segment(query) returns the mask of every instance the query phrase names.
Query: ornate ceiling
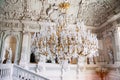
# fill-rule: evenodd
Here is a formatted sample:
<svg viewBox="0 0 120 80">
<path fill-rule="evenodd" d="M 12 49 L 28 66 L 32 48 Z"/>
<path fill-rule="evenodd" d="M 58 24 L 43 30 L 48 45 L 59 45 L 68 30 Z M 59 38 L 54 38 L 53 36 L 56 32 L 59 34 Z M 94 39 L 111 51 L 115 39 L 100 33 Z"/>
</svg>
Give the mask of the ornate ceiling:
<svg viewBox="0 0 120 80">
<path fill-rule="evenodd" d="M 0 20 L 19 20 L 36 21 L 51 20 L 52 22 L 56 22 L 60 18 L 63 13 L 62 14 L 60 7 L 59 9 L 59 4 L 63 1 L 61 0 L 0 0 Z M 85 25 L 96 27 L 98 27 L 104 23 L 106 21 L 113 15 L 117 14 L 120 10 L 119 4 L 120 6 L 120 0 L 68 0 L 69 4 L 70 2 L 70 7 L 66 10 L 68 21 L 72 23 L 76 23 L 74 22 L 79 19 L 80 21 L 84 21 Z"/>
<path fill-rule="evenodd" d="M 82 19 L 85 23 L 86 25 L 98 27 L 102 24 L 110 18 L 108 17 L 111 17 L 116 14 L 120 11 L 120 7 L 118 11 L 117 6 L 118 8 L 120 4 L 120 0 L 83 0 L 81 5 L 81 9 L 79 14 L 80 16 L 78 17 L 82 18 Z"/>
</svg>

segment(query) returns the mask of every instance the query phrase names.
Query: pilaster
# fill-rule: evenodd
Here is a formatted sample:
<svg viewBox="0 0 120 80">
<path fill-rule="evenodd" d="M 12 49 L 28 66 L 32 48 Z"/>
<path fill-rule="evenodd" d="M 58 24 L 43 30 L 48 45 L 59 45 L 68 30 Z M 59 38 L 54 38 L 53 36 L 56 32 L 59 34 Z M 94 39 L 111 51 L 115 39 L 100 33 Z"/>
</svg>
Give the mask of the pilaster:
<svg viewBox="0 0 120 80">
<path fill-rule="evenodd" d="M 21 57 L 20 62 L 20 66 L 27 68 L 29 66 L 27 66 L 30 60 L 29 61 L 30 53 L 30 37 L 31 37 L 29 32 L 23 32 L 23 36 L 22 45 Z"/>
<path fill-rule="evenodd" d="M 22 33 L 21 32 L 17 32 L 17 45 L 16 43 L 17 48 L 17 50 L 16 48 L 17 54 L 15 56 L 14 64 L 19 64 L 20 56 L 21 52 L 22 40 Z"/>
<path fill-rule="evenodd" d="M 2 41 L 3 33 L 4 32 L 0 31 L 0 64 L 2 61 L 2 55 L 1 57 L 2 51 Z"/>
<path fill-rule="evenodd" d="M 120 33 L 118 29 L 118 27 L 116 27 L 113 33 L 114 35 L 114 41 L 115 47 L 114 45 L 116 55 L 115 53 L 115 55 L 116 63 L 120 62 L 120 42 L 119 44 L 120 38 Z"/>
</svg>

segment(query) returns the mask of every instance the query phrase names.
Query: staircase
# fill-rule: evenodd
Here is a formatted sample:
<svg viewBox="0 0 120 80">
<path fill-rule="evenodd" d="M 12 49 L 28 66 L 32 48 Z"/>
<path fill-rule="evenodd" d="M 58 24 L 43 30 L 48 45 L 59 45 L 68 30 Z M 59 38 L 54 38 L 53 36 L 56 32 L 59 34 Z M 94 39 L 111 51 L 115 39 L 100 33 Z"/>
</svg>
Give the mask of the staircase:
<svg viewBox="0 0 120 80">
<path fill-rule="evenodd" d="M 86 68 L 90 69 L 93 68 L 93 71 L 87 70 L 89 71 L 80 71 L 78 73 L 76 68 L 78 67 L 75 65 L 69 65 L 69 66 L 68 70 L 64 71 L 62 71 L 61 66 L 58 64 L 50 64 L 46 63 L 48 64 L 44 63 L 46 64 L 42 64 L 38 66 L 41 69 L 39 73 L 38 71 L 37 73 L 34 71 L 25 69 L 25 68 L 18 66 L 20 65 L 8 64 L 0 64 L 0 80 L 120 80 L 120 74 L 118 69 L 117 73 L 114 69 L 114 71 L 109 71 L 106 76 L 103 75 L 104 73 L 104 69 L 103 71 L 99 70 L 99 72 L 95 72 L 95 68 L 99 66 L 95 65 L 88 65 Z M 119 69 L 119 66 L 118 68 L 115 66 L 109 65 L 108 67 L 112 69 L 112 68 Z M 99 77 L 102 75 L 104 76 L 103 78 Z M 101 74 L 102 72 L 103 74 Z"/>
<path fill-rule="evenodd" d="M 41 76 L 42 75 L 39 75 L 33 72 L 23 68 L 17 65 L 11 64 L 0 64 L 0 80 L 50 80 L 46 78 Z"/>
</svg>

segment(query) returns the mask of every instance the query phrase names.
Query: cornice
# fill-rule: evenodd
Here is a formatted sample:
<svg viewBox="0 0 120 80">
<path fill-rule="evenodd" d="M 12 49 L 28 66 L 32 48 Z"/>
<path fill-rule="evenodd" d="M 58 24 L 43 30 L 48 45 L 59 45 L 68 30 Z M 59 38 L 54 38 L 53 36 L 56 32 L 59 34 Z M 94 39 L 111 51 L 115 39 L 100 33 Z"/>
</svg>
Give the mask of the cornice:
<svg viewBox="0 0 120 80">
<path fill-rule="evenodd" d="M 87 26 L 87 28 L 92 30 L 92 31 L 96 33 L 101 32 L 107 29 L 108 28 L 113 27 L 112 23 L 113 25 L 113 22 L 117 21 L 120 17 L 120 13 L 119 13 L 115 15 L 110 18 L 104 23 L 99 27 Z M 116 25 L 117 25 L 117 24 L 116 23 Z"/>
<path fill-rule="evenodd" d="M 98 28 L 97 30 L 102 28 L 109 24 L 109 23 L 113 22 L 118 19 L 120 18 L 120 13 L 119 13 L 115 15 L 109 19 Z"/>
<path fill-rule="evenodd" d="M 39 32 L 41 27 L 50 26 L 51 25 L 52 26 L 57 25 L 55 23 L 43 21 L 34 21 L 20 20 L 0 20 L 0 30 L 7 30 L 20 31 L 24 31 L 35 32 Z"/>
</svg>

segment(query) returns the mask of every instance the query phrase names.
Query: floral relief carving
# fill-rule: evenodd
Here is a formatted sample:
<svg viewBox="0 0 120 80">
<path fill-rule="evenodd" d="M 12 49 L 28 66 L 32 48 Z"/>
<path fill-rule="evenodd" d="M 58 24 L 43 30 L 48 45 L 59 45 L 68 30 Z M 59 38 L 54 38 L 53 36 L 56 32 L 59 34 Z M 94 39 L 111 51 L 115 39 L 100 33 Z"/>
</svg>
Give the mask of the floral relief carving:
<svg viewBox="0 0 120 80">
<path fill-rule="evenodd" d="M 86 25 L 97 27 L 98 27 L 106 21 L 107 21 L 108 17 L 112 14 L 113 14 L 111 10 L 112 10 L 116 7 L 117 7 L 119 2 L 116 1 L 118 0 L 103 0 L 99 1 L 95 0 L 84 0 L 83 2 L 82 0 L 81 9 L 79 13 L 79 17 L 84 21 Z"/>
<path fill-rule="evenodd" d="M 62 14 L 60 9 L 59 6 L 59 5 L 62 1 L 57 0 L 1 0 L 0 3 L 0 17 L 1 21 L 3 19 L 24 20 L 34 21 L 38 21 L 51 20 L 49 21 L 55 22 L 59 19 Z M 71 21 L 71 23 L 75 23 L 77 17 L 81 20 L 79 21 L 84 21 L 85 25 L 97 27 L 99 26 L 107 20 L 109 18 L 107 18 L 112 12 L 111 13 L 109 12 L 117 6 L 117 0 L 100 0 L 102 1 L 94 0 L 80 0 L 72 1 L 74 0 L 69 0 L 69 4 L 70 3 L 68 10 L 67 8 L 67 15 L 68 21 Z M 55 3 L 54 1 L 55 1 L 57 2 Z M 114 2 L 114 6 L 113 4 Z"/>
<path fill-rule="evenodd" d="M 18 1 L 19 0 L 5 0 L 7 3 L 16 4 Z"/>
<path fill-rule="evenodd" d="M 21 19 L 24 15 L 23 16 L 24 12 L 24 8 L 23 4 L 25 4 L 21 1 L 23 0 L 4 0 L 0 6 L 0 19 Z"/>
</svg>

